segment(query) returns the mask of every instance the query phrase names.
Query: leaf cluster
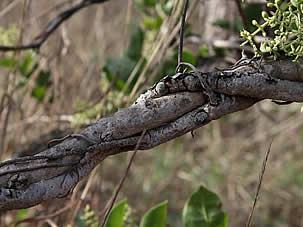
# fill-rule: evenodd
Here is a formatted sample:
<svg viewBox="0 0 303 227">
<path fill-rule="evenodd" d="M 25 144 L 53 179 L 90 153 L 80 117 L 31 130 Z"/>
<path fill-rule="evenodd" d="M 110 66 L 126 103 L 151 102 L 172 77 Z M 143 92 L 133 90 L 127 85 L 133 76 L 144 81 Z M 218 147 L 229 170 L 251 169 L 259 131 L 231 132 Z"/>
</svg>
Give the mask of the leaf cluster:
<svg viewBox="0 0 303 227">
<path fill-rule="evenodd" d="M 303 20 L 303 0 L 292 0 L 288 1 L 278 0 L 272 0 L 267 3 L 267 7 L 271 9 L 268 13 L 264 11 L 262 13 L 262 17 L 264 22 L 260 24 L 255 20 L 252 21 L 252 24 L 258 28 L 252 33 L 246 30 L 241 31 L 240 35 L 246 40 L 242 45 L 248 43 L 252 46 L 254 50 L 256 55 L 260 56 L 261 55 L 268 54 L 272 55 L 276 59 L 282 55 L 284 55 L 292 58 L 296 61 L 303 56 L 303 28 L 302 24 Z M 265 37 L 267 38 L 261 42 L 260 46 L 257 45 L 254 39 L 260 32 L 264 38 Z M 272 38 L 268 36 L 269 31 L 273 31 L 274 34 Z"/>
</svg>

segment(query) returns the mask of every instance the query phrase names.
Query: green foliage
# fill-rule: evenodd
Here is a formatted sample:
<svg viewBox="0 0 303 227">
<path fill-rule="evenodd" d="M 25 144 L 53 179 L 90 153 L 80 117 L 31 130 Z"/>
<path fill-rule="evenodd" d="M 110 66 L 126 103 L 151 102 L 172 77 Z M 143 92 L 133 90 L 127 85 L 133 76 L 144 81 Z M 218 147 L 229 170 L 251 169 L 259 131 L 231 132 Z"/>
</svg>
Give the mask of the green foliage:
<svg viewBox="0 0 303 227">
<path fill-rule="evenodd" d="M 248 22 L 253 21 L 251 20 L 262 21 L 262 8 L 261 4 L 253 3 L 249 3 L 251 4 L 246 4 L 244 8 L 244 13 L 246 16 Z M 253 31 L 255 30 L 255 26 L 251 25 L 253 24 L 248 24 L 248 29 L 249 31 Z M 239 31 L 243 29 L 241 27 L 241 29 Z"/>
<path fill-rule="evenodd" d="M 144 40 L 144 32 L 139 26 L 133 25 L 132 28 L 130 41 L 128 47 L 122 57 L 118 58 L 109 58 L 103 68 L 103 72 L 109 81 L 114 81 L 115 87 L 119 90 L 123 89 L 128 78 L 139 60 L 142 56 L 142 52 Z M 135 79 L 138 75 L 138 72 L 135 77 Z"/>
<path fill-rule="evenodd" d="M 296 61 L 299 58 L 303 56 L 303 28 L 302 24 L 303 20 L 303 0 L 294 0 L 288 1 L 276 0 L 272 0 L 267 3 L 268 7 L 273 10 L 269 14 L 263 10 L 262 17 L 264 22 L 260 24 L 255 20 L 252 21 L 252 24 L 257 28 L 252 34 L 248 31 L 244 30 L 239 34 L 246 40 L 242 45 L 249 43 L 254 49 L 256 55 L 272 54 L 275 59 L 283 55 L 291 57 Z M 253 39 L 257 34 L 261 33 L 264 37 L 268 37 L 268 30 L 273 31 L 274 37 L 266 39 L 261 44 L 259 48 Z"/>
<path fill-rule="evenodd" d="M 238 32 L 240 31 L 243 25 L 242 26 L 242 21 L 238 19 L 239 20 L 237 20 L 233 23 L 232 23 L 229 21 L 223 19 L 219 19 L 213 23 L 213 25 L 221 28 L 227 30 L 231 31 Z"/>
<path fill-rule="evenodd" d="M 208 190 L 201 185 L 198 190 L 192 194 L 188 201 L 187 201 L 183 210 L 182 220 L 185 227 L 227 227 L 228 222 L 226 214 L 222 211 L 221 207 L 221 203 L 219 197 L 214 193 Z M 163 202 L 158 204 L 148 210 L 143 216 L 140 223 L 139 227 L 166 227 L 168 223 L 167 224 L 168 215 L 167 210 L 168 205 L 167 200 Z M 105 226 L 108 227 L 123 227 L 128 226 L 128 221 L 131 220 L 130 212 L 130 208 L 125 199 L 120 202 L 116 204 L 112 210 Z M 84 226 L 94 226 L 91 224 L 96 222 L 94 214 L 89 207 L 86 207 L 83 214 L 81 219 L 86 221 Z M 129 226 L 136 226 L 133 223 Z"/>
<path fill-rule="evenodd" d="M 128 205 L 126 200 L 123 200 L 121 201 L 115 205 L 111 211 L 107 221 L 105 225 L 105 227 L 123 227 L 127 216 Z"/>
<path fill-rule="evenodd" d="M 226 30 L 235 32 L 239 33 L 243 28 L 243 22 L 240 16 L 239 16 L 233 21 L 232 22 L 224 19 L 220 19 L 214 22 L 213 25 L 214 25 L 221 28 Z M 254 4 L 250 3 L 243 6 L 243 10 L 245 15 L 246 15 L 247 20 L 250 21 L 255 20 L 259 21 L 263 18 L 261 16 L 262 8 L 260 4 Z M 255 27 L 254 26 L 249 24 L 247 29 L 249 30 L 247 31 L 254 31 L 255 29 Z"/>
<path fill-rule="evenodd" d="M 144 31 L 139 27 L 134 25 L 130 28 L 132 29 L 131 34 L 130 42 L 127 50 L 126 51 L 125 56 L 129 58 L 130 59 L 138 61 L 142 55 L 142 50 L 144 42 Z"/>
<path fill-rule="evenodd" d="M 37 54 L 33 51 L 29 50 L 22 53 L 19 56 L 11 53 L 4 54 L 0 59 L 0 68 L 7 70 L 16 72 L 18 76 L 17 79 L 18 83 L 17 85 L 17 89 L 21 89 L 27 85 L 32 79 L 33 74 L 38 67 L 38 58 Z M 31 95 L 36 101 L 41 102 L 43 101 L 45 97 L 49 87 L 51 84 L 51 75 L 50 71 L 46 70 L 39 70 L 36 75 L 36 79 Z M 12 28 L 6 29 L 0 27 L 0 45 L 15 45 L 18 37 L 18 32 L 15 27 L 10 27 Z M 49 102 L 52 102 L 52 97 L 50 97 Z"/>
<path fill-rule="evenodd" d="M 0 27 L 0 44 L 3 45 L 14 45 L 17 41 L 19 34 L 18 30 L 17 30 L 16 26 L 11 26 L 10 28 L 6 29 L 2 27 Z"/>
<path fill-rule="evenodd" d="M 140 224 L 140 227 L 165 227 L 167 222 L 167 201 L 165 201 L 155 206 L 148 211 L 143 217 Z"/>
<path fill-rule="evenodd" d="M 152 7 L 156 5 L 156 0 L 135 0 L 135 2 L 136 6 L 141 8 L 148 7 Z"/>
<path fill-rule="evenodd" d="M 185 227 L 201 227 L 199 226 L 208 227 L 226 227 L 228 223 L 227 215 L 222 211 L 221 207 L 221 203 L 219 197 L 214 193 L 202 186 L 200 186 L 198 190 L 192 194 L 190 198 L 187 202 L 183 210 L 183 222 Z"/>
<path fill-rule="evenodd" d="M 137 0 L 134 2 L 138 11 L 143 18 L 138 25 L 131 24 L 130 29 L 130 41 L 128 46 L 121 57 L 115 58 L 109 58 L 103 68 L 102 73 L 109 82 L 114 83 L 116 90 L 129 92 L 133 88 L 147 61 L 151 54 L 151 51 L 154 47 L 154 42 L 158 34 L 160 28 L 163 22 L 169 15 L 172 9 L 174 2 L 173 0 L 162 0 L 158 1 L 152 0 Z M 175 73 L 177 54 L 177 46 L 170 51 L 168 53 L 164 58 L 159 65 L 160 70 L 156 73 L 161 76 Z M 192 64 L 196 64 L 200 53 L 193 53 L 192 51 L 184 49 L 183 60 Z M 187 25 L 185 35 L 189 34 L 190 29 Z M 204 58 L 209 53 L 202 52 Z M 133 78 L 130 84 L 129 80 L 131 74 Z M 154 78 L 157 80 L 160 78 Z"/>
<path fill-rule="evenodd" d="M 28 209 L 22 209 L 18 210 L 16 215 L 15 218 L 15 222 L 21 221 L 22 220 L 26 218 L 28 214 Z"/>
<path fill-rule="evenodd" d="M 32 97 L 33 97 L 37 100 L 41 102 L 43 101 L 46 94 L 48 88 L 50 84 L 50 78 L 51 76 L 50 71 L 40 71 L 38 77 L 36 81 L 36 84 L 32 92 Z"/>
<path fill-rule="evenodd" d="M 28 83 L 31 79 L 31 77 L 38 66 L 38 58 L 36 54 L 32 51 L 26 51 L 22 57 L 19 61 L 13 57 L 9 60 L 13 63 L 10 64 L 12 68 L 16 68 L 20 75 L 18 87 L 21 88 L 27 85 Z M 51 72 L 47 70 L 40 70 L 37 77 L 35 81 L 35 85 L 32 91 L 31 96 L 37 100 L 37 101 L 41 102 L 44 100 L 46 93 L 48 89 L 51 84 Z"/>
</svg>

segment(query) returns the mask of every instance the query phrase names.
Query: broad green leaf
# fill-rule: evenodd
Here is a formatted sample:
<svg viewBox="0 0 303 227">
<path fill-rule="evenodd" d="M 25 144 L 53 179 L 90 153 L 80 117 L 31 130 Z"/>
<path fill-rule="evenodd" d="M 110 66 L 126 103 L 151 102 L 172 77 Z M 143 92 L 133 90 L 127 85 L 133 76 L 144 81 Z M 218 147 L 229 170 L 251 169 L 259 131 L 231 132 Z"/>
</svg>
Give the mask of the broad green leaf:
<svg viewBox="0 0 303 227">
<path fill-rule="evenodd" d="M 182 217 L 184 226 L 187 227 L 227 227 L 228 222 L 227 215 L 222 211 L 221 207 L 221 203 L 219 197 L 214 193 L 202 186 L 200 186 L 198 190 L 192 194 L 188 201 L 187 201 L 183 210 L 183 215 Z"/>
<path fill-rule="evenodd" d="M 117 203 L 111 211 L 109 216 L 105 225 L 105 227 L 123 227 L 124 225 L 126 215 L 128 207 L 127 201 L 126 200 L 123 200 L 118 203 L 118 205 Z"/>
<path fill-rule="evenodd" d="M 167 201 L 165 201 L 155 206 L 145 213 L 141 221 L 140 226 L 141 227 L 166 227 L 167 217 Z"/>
</svg>

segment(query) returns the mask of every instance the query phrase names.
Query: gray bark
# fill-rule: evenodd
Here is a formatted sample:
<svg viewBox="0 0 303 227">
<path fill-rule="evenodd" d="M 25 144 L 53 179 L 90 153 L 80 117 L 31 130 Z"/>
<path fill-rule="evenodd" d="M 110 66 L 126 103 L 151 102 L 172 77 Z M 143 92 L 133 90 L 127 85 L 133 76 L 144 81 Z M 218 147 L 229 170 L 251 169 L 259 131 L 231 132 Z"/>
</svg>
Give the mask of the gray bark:
<svg viewBox="0 0 303 227">
<path fill-rule="evenodd" d="M 107 157 L 134 149 L 143 130 L 148 130 L 139 144 L 139 150 L 146 150 L 168 141 L 205 125 L 225 115 L 248 108 L 262 99 L 268 99 L 299 102 L 303 102 L 303 85 L 302 62 L 296 64 L 287 60 L 262 63 L 253 61 L 234 68 L 205 73 L 198 72 L 179 74 L 172 77 L 166 77 L 140 96 L 134 104 L 127 108 L 120 110 L 111 116 L 100 119 L 77 134 L 72 134 L 58 144 L 32 156 L 17 158 L 0 163 L 0 210 L 7 210 L 31 207 L 44 201 L 65 196 L 70 193 L 79 181 L 90 173 L 92 169 Z M 212 103 L 211 97 L 216 97 L 217 103 Z"/>
</svg>

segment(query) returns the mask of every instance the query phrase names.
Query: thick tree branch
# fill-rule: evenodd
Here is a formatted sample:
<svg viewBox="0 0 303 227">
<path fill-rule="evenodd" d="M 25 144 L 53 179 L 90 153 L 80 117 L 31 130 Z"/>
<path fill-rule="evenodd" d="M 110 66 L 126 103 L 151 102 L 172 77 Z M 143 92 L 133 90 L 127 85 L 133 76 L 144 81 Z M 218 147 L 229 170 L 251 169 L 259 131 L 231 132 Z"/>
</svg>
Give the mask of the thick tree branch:
<svg viewBox="0 0 303 227">
<path fill-rule="evenodd" d="M 76 186 L 80 179 L 88 175 L 96 165 L 109 156 L 134 149 L 143 130 L 148 130 L 140 143 L 139 150 L 146 150 L 168 141 L 205 125 L 227 114 L 248 108 L 258 101 L 266 98 L 277 100 L 303 102 L 302 63 L 295 64 L 290 61 L 268 62 L 261 65 L 257 62 L 251 61 L 233 69 L 204 73 L 198 72 L 179 74 L 172 77 L 166 77 L 140 96 L 134 104 L 127 108 L 120 110 L 110 117 L 102 118 L 79 133 L 70 135 L 66 140 L 34 156 L 28 156 L 7 161 L 0 163 L 0 210 L 6 210 L 23 208 L 33 206 L 47 200 L 65 196 Z M 217 105 L 211 105 L 209 97 L 212 90 L 218 100 Z"/>
</svg>

